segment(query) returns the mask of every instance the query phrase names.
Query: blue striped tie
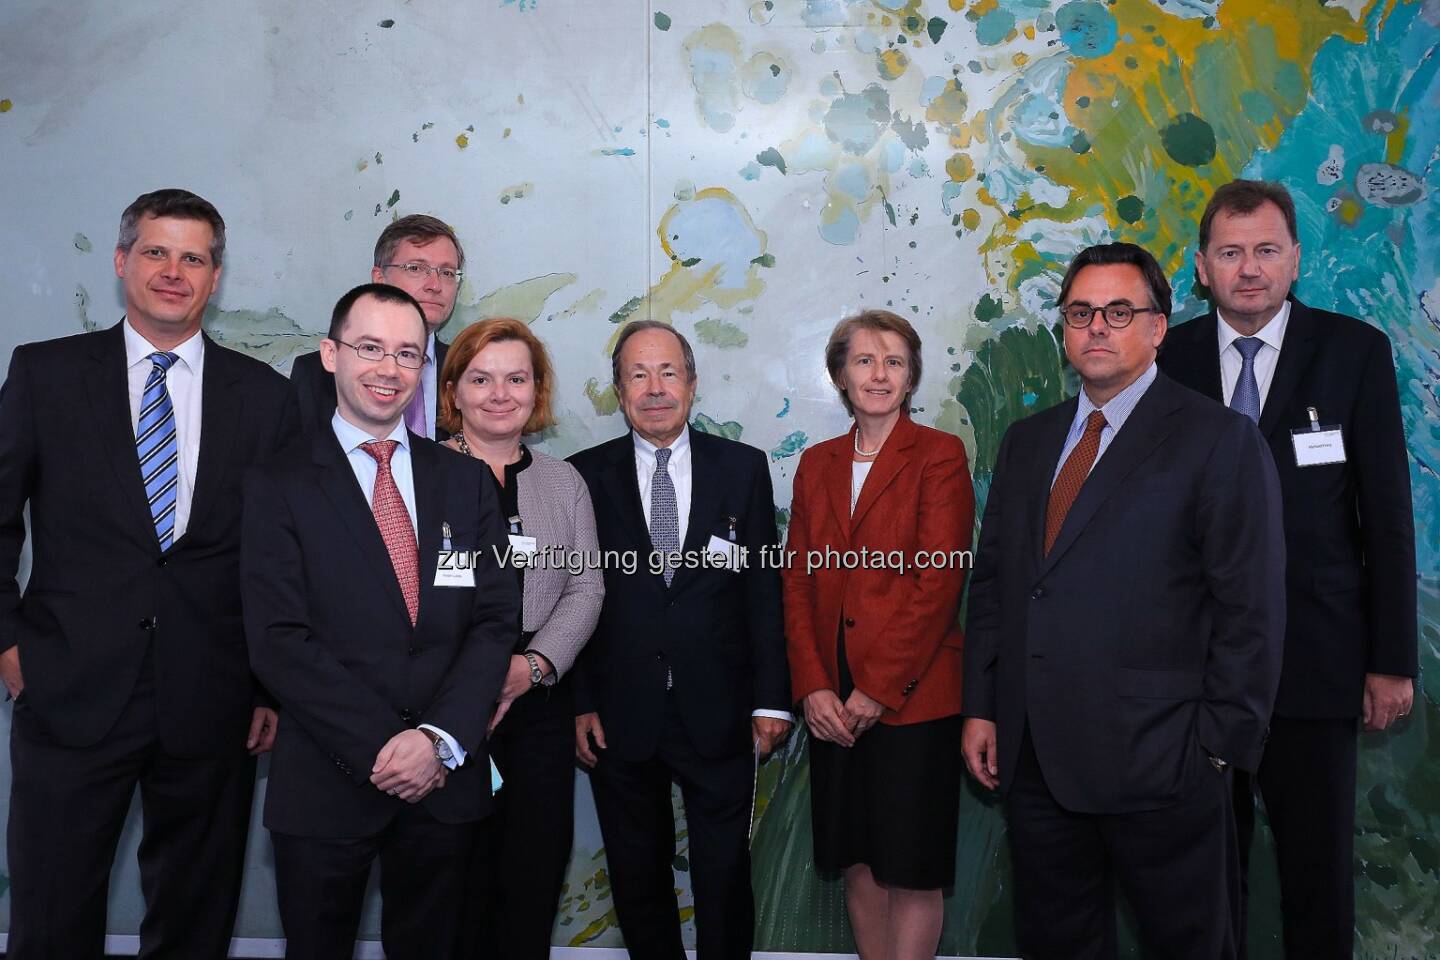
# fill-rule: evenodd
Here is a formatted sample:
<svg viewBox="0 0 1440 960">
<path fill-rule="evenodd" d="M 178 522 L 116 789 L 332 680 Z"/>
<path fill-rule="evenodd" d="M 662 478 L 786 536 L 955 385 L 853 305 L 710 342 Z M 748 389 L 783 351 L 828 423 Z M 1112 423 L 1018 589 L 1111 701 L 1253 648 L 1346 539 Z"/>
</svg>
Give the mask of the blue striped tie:
<svg viewBox="0 0 1440 960">
<path fill-rule="evenodd" d="M 155 530 L 162 550 L 168 550 L 173 543 L 178 485 L 178 448 L 174 408 L 167 387 L 167 373 L 179 357 L 171 352 L 155 352 L 148 356 L 154 366 L 145 383 L 136 431 L 136 444 L 141 474 Z"/>
</svg>

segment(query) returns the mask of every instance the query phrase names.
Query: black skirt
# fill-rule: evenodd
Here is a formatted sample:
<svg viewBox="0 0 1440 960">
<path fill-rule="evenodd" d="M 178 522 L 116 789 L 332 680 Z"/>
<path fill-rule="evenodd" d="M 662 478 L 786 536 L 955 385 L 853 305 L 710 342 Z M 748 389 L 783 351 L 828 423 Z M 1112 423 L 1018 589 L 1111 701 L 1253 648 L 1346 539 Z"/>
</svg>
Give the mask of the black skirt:
<svg viewBox="0 0 1440 960">
<path fill-rule="evenodd" d="M 958 715 L 907 725 L 876 724 L 849 748 L 810 738 L 812 820 L 816 868 L 824 874 L 836 874 L 853 865 L 866 864 L 880 885 L 919 890 L 953 887 L 962 770 L 961 731 L 964 718 Z M 847 662 L 843 626 L 836 638 L 842 703 L 855 687 Z"/>
</svg>

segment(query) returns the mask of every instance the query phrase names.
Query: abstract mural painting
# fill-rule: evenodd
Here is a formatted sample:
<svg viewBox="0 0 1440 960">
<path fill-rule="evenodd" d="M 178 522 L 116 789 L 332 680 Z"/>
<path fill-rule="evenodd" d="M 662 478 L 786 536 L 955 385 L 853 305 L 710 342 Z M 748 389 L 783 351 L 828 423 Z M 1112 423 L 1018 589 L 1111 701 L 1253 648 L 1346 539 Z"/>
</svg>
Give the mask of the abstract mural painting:
<svg viewBox="0 0 1440 960">
<path fill-rule="evenodd" d="M 822 367 L 823 342 L 837 319 L 863 306 L 885 306 L 910 318 L 925 340 L 926 371 L 912 415 L 964 439 L 982 502 L 1003 430 L 1076 390 L 1056 333 L 1055 293 L 1067 262 L 1080 247 L 1114 238 L 1146 245 L 1172 276 L 1179 320 L 1203 312 L 1192 267 L 1199 213 L 1213 187 L 1239 175 L 1282 181 L 1296 196 L 1303 250 L 1298 294 L 1311 304 L 1365 317 L 1392 338 L 1410 452 L 1419 557 L 1422 672 L 1440 667 L 1440 179 L 1440 2 L 1428 0 L 461 0 L 292 4 L 247 0 L 202 12 L 154 2 L 147 11 L 14 0 L 0 14 L 0 224 L 8 278 L 0 287 L 0 354 L 19 342 L 109 326 L 120 316 L 108 254 L 119 210 L 140 191 L 185 185 L 214 200 L 231 226 L 225 283 L 207 321 L 212 336 L 282 368 L 317 341 L 336 295 L 368 274 L 369 247 L 384 222 L 409 212 L 431 212 L 454 223 L 471 256 L 458 310 L 443 337 L 486 314 L 520 317 L 551 345 L 560 375 L 559 425 L 535 441 L 560 456 L 622 432 L 607 352 L 627 319 L 671 322 L 696 343 L 701 378 L 693 425 L 767 450 L 783 527 L 797 454 L 847 424 Z M 1358 957 L 1440 957 L 1440 697 L 1423 688 L 1413 716 L 1392 735 L 1362 737 L 1357 855 Z M 799 735 L 761 769 L 754 848 L 760 950 L 852 951 L 840 888 L 811 867 L 807 747 Z M 1005 827 L 996 803 L 967 786 L 941 952 L 955 956 L 1013 953 Z M 581 818 L 555 944 L 618 946 L 602 847 L 581 777 Z M 278 937 L 262 830 L 255 827 L 241 935 Z M 1270 857 L 1257 855 L 1252 957 L 1279 957 L 1278 890 Z M 133 864 L 116 872 L 114 918 L 134 920 L 139 898 Z M 676 884 L 690 920 L 684 818 L 677 819 Z"/>
</svg>

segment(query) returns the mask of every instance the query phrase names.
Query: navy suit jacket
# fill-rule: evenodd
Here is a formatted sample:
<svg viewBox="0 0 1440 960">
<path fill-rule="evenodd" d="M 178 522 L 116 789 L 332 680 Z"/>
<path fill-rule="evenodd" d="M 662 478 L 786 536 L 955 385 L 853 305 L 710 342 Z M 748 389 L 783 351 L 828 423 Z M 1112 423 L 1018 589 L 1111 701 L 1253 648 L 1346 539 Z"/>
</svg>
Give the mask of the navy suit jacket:
<svg viewBox="0 0 1440 960">
<path fill-rule="evenodd" d="M 1346 718 L 1360 715 L 1365 673 L 1417 676 L 1417 581 L 1409 466 L 1390 342 L 1383 332 L 1352 317 L 1309 308 L 1293 298 L 1290 318 L 1259 426 L 1274 455 L 1282 490 L 1288 558 L 1286 587 L 1288 615 L 1284 663 L 1275 713 L 1295 718 Z M 1222 399 L 1216 315 L 1212 313 L 1170 329 L 1159 358 L 1160 367 L 1178 381 L 1217 400 Z M 1309 427 L 1307 406 L 1316 408 L 1322 425 L 1340 425 L 1348 458 L 1345 464 L 1297 467 L 1290 430 Z"/>
<path fill-rule="evenodd" d="M 1060 805 L 1077 813 L 1120 814 L 1159 808 L 1189 795 L 1202 775 L 1214 776 L 1209 754 L 1253 771 L 1258 764 L 1279 678 L 1284 621 L 1284 549 L 1278 481 L 1268 450 L 1252 422 L 1160 375 L 1146 392 L 1087 478 L 1048 556 L 1043 552 L 1046 506 L 1057 462 L 1077 409 L 1075 398 L 1012 425 L 1002 441 L 983 519 L 967 613 L 963 713 L 996 721 L 1001 789 L 1009 790 L 1026 725 L 1048 786 Z"/>
<path fill-rule="evenodd" d="M 697 568 L 676 570 L 670 586 L 647 566 L 651 544 L 639 494 L 633 441 L 630 433 L 569 458 L 586 482 L 596 509 L 599 546 L 603 551 L 635 551 L 639 569 L 628 575 L 611 563 L 605 569 L 605 598 L 597 627 L 574 668 L 577 713 L 599 712 L 611 754 L 634 761 L 650 758 L 658 744 L 666 707 L 665 671 L 673 671 L 675 704 L 694 748 L 705 758 L 725 756 L 750 749 L 750 720 L 753 709 L 789 710 L 791 704 L 778 567 L 761 567 L 760 549 L 778 544 L 772 486 L 765 455 L 751 446 L 691 429 L 692 500 L 683 552 L 699 553 L 713 536 L 727 538 L 730 518 L 735 518 L 737 542 L 749 549 L 749 566 L 742 572 Z"/>
<path fill-rule="evenodd" d="M 506 542 L 497 495 L 485 465 L 411 434 L 420 567 L 419 615 L 414 627 L 375 517 L 333 432 L 328 429 L 309 444 L 252 471 L 246 481 L 242 572 L 246 630 L 253 669 L 280 704 L 280 722 L 270 768 L 264 823 L 272 830 L 297 836 L 332 837 L 374 836 L 405 808 L 405 803 L 376 789 L 368 780 L 378 753 L 393 735 L 427 722 L 451 734 L 468 754 L 465 764 L 420 803 L 440 822 L 459 823 L 481 819 L 492 807 L 485 731 L 515 646 L 519 596 L 513 571 L 498 568 L 492 550 Z M 449 524 L 454 551 L 480 551 L 473 587 L 436 587 L 435 582 L 443 526 Z"/>
<path fill-rule="evenodd" d="M 14 723 L 32 737 L 79 749 L 100 743 L 122 713 L 149 650 L 154 662 L 160 738 L 174 756 L 195 757 L 243 747 L 257 693 L 249 667 L 242 624 L 239 579 L 241 483 L 246 467 L 293 442 L 298 420 L 285 379 L 265 364 L 205 339 L 200 443 L 191 510 L 185 534 L 161 551 L 143 489 L 130 413 L 123 328 L 118 323 L 109 329 L 17 347 L 0 396 L 0 650 L 18 644 L 25 688 L 15 706 Z M 28 503 L 33 566 L 23 596 L 16 583 Z"/>
</svg>

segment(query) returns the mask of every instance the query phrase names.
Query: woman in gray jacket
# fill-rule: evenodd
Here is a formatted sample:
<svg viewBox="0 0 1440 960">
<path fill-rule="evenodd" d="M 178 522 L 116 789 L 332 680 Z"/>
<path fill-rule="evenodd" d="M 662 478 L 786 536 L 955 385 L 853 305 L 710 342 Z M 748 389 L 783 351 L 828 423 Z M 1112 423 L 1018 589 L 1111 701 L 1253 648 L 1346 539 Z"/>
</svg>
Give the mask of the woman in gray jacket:
<svg viewBox="0 0 1440 960">
<path fill-rule="evenodd" d="M 516 647 L 491 727 L 490 752 L 504 780 L 494 814 L 484 822 L 472 872 L 473 898 L 467 907 L 465 957 L 548 958 L 551 934 L 573 840 L 573 693 L 564 678 L 595 627 L 604 593 L 603 576 L 593 560 L 598 551 L 593 508 L 584 482 L 570 464 L 525 446 L 520 438 L 552 425 L 553 369 L 543 345 L 522 321 L 493 317 L 467 327 L 450 346 L 438 382 L 444 385 L 439 424 L 453 435 L 445 444 L 459 453 L 484 460 L 499 485 L 500 502 L 509 526 L 509 559 L 522 591 L 522 613 L 516 628 Z"/>
</svg>

